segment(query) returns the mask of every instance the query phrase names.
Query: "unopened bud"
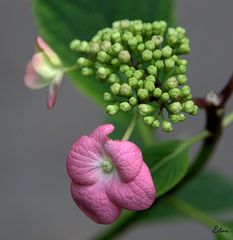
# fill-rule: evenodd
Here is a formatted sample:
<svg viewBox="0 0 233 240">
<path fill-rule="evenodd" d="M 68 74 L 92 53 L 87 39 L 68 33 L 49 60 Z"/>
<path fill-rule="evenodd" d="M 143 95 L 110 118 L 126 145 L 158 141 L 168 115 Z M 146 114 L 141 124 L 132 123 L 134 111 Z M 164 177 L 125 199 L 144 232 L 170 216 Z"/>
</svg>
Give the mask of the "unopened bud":
<svg viewBox="0 0 233 240">
<path fill-rule="evenodd" d="M 140 114 L 140 115 L 144 116 L 148 115 L 154 111 L 154 107 L 150 106 L 152 105 L 146 104 L 140 104 L 138 108 L 138 110 Z"/>
<path fill-rule="evenodd" d="M 127 96 L 128 97 L 132 95 L 132 89 L 130 85 L 126 83 L 123 83 L 121 86 L 120 90 L 120 94 L 123 96 Z"/>
<path fill-rule="evenodd" d="M 132 109 L 131 105 L 127 102 L 124 102 L 120 103 L 120 110 L 125 111 L 123 112 L 127 112 L 131 110 Z"/>
<path fill-rule="evenodd" d="M 115 105 L 108 105 L 106 108 L 106 112 L 110 115 L 112 116 L 116 114 L 119 110 L 119 109 L 118 105 L 114 104 Z"/>
<path fill-rule="evenodd" d="M 121 50 L 118 57 L 121 62 L 126 63 L 130 62 L 130 58 L 131 58 L 130 54 L 127 50 L 123 50 L 122 52 Z"/>
<path fill-rule="evenodd" d="M 140 99 L 144 100 L 148 98 L 149 94 L 148 95 L 148 90 L 146 89 L 139 88 L 141 89 L 138 89 L 137 95 Z"/>
<path fill-rule="evenodd" d="M 164 120 L 162 123 L 162 130 L 166 132 L 171 132 L 173 130 L 172 125 L 170 122 Z"/>
</svg>

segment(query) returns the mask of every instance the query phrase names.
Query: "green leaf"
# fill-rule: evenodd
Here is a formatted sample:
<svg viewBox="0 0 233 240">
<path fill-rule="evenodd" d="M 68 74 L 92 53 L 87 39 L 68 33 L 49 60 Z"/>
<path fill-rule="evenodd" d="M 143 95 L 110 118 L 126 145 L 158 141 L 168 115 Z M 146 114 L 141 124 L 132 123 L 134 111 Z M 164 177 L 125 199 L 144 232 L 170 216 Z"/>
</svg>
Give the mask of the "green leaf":
<svg viewBox="0 0 233 240">
<path fill-rule="evenodd" d="M 182 141 L 170 141 L 166 142 L 163 142 L 155 144 L 152 146 L 144 149 L 143 154 L 144 159 L 148 165 L 151 170 L 153 179 L 154 180 L 157 192 L 157 197 L 165 193 L 176 185 L 184 176 L 187 170 L 188 166 L 188 149 Z"/>
<path fill-rule="evenodd" d="M 228 222 L 230 223 L 225 223 L 224 226 L 217 226 L 217 228 L 219 231 L 224 230 L 222 231 L 226 231 L 228 232 L 224 232 L 214 233 L 215 237 L 216 240 L 232 240 L 233 238 L 233 222 Z"/>
<path fill-rule="evenodd" d="M 233 181 L 222 176 L 218 173 L 210 172 L 206 172 L 201 174 L 180 190 L 176 195 L 181 199 L 187 202 L 192 205 L 196 208 L 208 213 L 214 213 L 225 212 L 229 211 L 233 212 Z M 169 219 L 170 220 L 174 218 L 181 217 L 185 216 L 165 202 L 161 200 L 157 205 L 156 201 L 152 208 L 145 212 L 142 212 L 141 217 L 145 220 L 154 221 L 158 220 L 160 221 Z"/>
<path fill-rule="evenodd" d="M 77 38 L 85 40 L 89 40 L 97 31 L 105 27 L 110 26 L 113 21 L 126 18 L 131 19 L 141 19 L 145 21 L 151 21 L 165 19 L 172 25 L 173 19 L 173 0 L 110 0 L 106 1 L 102 0 L 48 0 L 34 0 L 32 1 L 39 31 L 39 32 L 48 43 L 58 54 L 66 66 L 70 66 L 74 64 L 78 56 L 78 55 L 69 50 L 69 44 L 73 39 Z M 69 74 L 70 77 L 74 85 L 87 95 L 96 101 L 103 104 L 102 95 L 109 87 L 94 78 L 84 77 L 77 71 L 76 71 Z"/>
</svg>

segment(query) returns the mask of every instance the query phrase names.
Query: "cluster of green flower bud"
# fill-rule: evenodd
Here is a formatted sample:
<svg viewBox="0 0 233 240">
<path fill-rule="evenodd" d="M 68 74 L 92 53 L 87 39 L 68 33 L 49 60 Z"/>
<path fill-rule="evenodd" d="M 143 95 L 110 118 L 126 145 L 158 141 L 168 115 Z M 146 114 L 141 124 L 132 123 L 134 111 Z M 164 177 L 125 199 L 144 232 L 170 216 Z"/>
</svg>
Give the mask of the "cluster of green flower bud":
<svg viewBox="0 0 233 240">
<path fill-rule="evenodd" d="M 130 21 L 126 19 L 112 23 L 112 28 L 106 28 L 99 31 L 89 42 L 76 39 L 71 42 L 70 48 L 74 51 L 83 55 L 77 59 L 77 64 L 84 76 L 96 76 L 96 78 L 109 85 L 109 91 L 103 94 L 103 98 L 109 104 L 106 108 L 107 113 L 112 116 L 116 114 L 120 111 L 127 112 L 131 111 L 136 108 L 139 113 L 143 118 L 145 124 L 156 128 L 161 127 L 164 131 L 168 132 L 172 130 L 172 123 L 184 122 L 186 113 L 193 115 L 197 114 L 198 109 L 192 100 L 191 90 L 187 83 L 187 78 L 186 74 L 188 61 L 179 56 L 190 52 L 189 40 L 185 34 L 185 29 L 179 27 L 175 28 L 167 27 L 166 21 L 156 21 L 152 23 L 145 23 L 140 20 Z"/>
</svg>

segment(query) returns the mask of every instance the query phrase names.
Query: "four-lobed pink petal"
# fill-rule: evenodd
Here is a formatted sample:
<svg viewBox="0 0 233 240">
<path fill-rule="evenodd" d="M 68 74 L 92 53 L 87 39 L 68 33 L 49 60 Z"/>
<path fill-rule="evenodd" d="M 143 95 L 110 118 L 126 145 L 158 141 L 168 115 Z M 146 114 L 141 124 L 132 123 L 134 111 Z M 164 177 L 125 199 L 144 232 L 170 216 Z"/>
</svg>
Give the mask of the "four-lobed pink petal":
<svg viewBox="0 0 233 240">
<path fill-rule="evenodd" d="M 141 210 L 149 208 L 154 201 L 156 192 L 150 172 L 146 164 L 144 163 L 140 149 L 133 143 L 129 141 L 114 141 L 108 138 L 108 135 L 114 130 L 114 126 L 110 124 L 100 126 L 96 129 L 88 136 L 84 136 L 78 139 L 73 145 L 67 157 L 67 171 L 72 181 L 71 188 L 72 196 L 78 207 L 89 217 L 98 223 L 107 224 L 114 222 L 120 214 L 121 209 L 136 210 Z M 110 171 L 105 171 L 102 166 L 104 161 L 107 161 L 114 166 Z"/>
</svg>

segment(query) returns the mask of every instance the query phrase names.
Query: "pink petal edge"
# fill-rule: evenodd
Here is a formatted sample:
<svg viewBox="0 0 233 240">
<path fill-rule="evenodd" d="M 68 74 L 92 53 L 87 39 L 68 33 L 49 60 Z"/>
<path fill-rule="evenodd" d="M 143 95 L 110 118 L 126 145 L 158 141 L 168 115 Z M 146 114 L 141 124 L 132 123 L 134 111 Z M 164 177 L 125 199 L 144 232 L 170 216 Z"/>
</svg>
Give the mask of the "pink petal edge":
<svg viewBox="0 0 233 240">
<path fill-rule="evenodd" d="M 95 184 L 99 180 L 102 175 L 102 170 L 99 166 L 99 162 L 100 162 L 102 157 L 101 148 L 98 142 L 97 143 L 94 139 L 87 136 L 83 136 L 76 140 L 68 154 L 67 159 L 67 170 L 68 174 L 73 181 L 81 185 L 91 185 Z"/>
<path fill-rule="evenodd" d="M 77 205 L 86 215 L 87 216 L 96 222 L 100 224 L 110 224 L 114 222 L 119 216 L 121 212 L 121 208 L 119 207 L 110 200 L 106 195 L 104 186 L 100 183 L 97 184 L 93 186 L 81 186 L 73 182 L 71 184 L 71 193 L 73 198 Z"/>
<path fill-rule="evenodd" d="M 45 81 L 37 74 L 32 65 L 32 62 L 30 61 L 27 66 L 26 69 L 24 79 L 25 86 L 33 90 L 40 89 L 48 85 L 49 83 L 46 81 Z"/>
<path fill-rule="evenodd" d="M 114 126 L 111 124 L 104 124 L 106 125 L 102 125 L 96 128 L 90 135 L 90 137 L 94 138 L 96 141 L 102 143 L 100 144 L 104 144 L 108 139 L 109 141 L 108 135 L 114 131 Z"/>
<path fill-rule="evenodd" d="M 141 170 L 138 175 L 134 180 L 127 183 L 121 182 L 120 183 L 119 179 L 115 178 L 108 184 L 107 183 L 106 192 L 107 196 L 116 204 L 121 207 L 130 210 L 143 210 L 149 208 L 153 203 L 155 199 L 156 191 L 149 169 L 145 163 L 143 163 Z"/>
<path fill-rule="evenodd" d="M 143 159 L 141 151 L 138 147 L 137 145 L 132 142 L 128 141 L 118 141 L 110 140 L 105 143 L 104 148 L 107 154 L 108 155 L 109 155 L 117 169 L 117 171 L 120 176 L 122 180 L 122 181 L 127 182 L 132 180 L 138 175 L 143 163 Z"/>
</svg>

